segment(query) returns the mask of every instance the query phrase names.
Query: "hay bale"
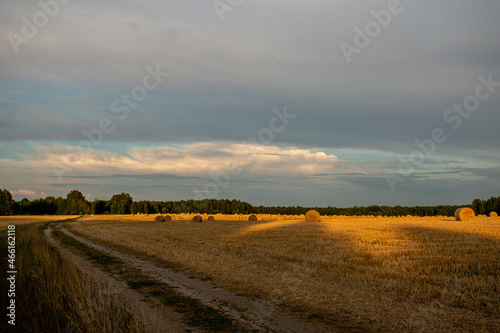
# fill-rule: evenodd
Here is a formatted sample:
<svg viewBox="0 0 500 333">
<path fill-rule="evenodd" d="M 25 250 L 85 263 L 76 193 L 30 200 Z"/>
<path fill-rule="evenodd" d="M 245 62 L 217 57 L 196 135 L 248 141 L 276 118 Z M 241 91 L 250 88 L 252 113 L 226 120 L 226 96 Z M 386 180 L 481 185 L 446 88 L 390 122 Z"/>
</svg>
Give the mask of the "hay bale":
<svg viewBox="0 0 500 333">
<path fill-rule="evenodd" d="M 165 217 L 161 215 L 159 217 L 158 215 L 155 219 L 156 222 L 165 222 Z"/>
<path fill-rule="evenodd" d="M 284 221 L 284 217 L 280 215 L 279 214 L 276 218 L 277 221 Z"/>
<path fill-rule="evenodd" d="M 248 221 L 250 221 L 254 222 L 258 220 L 257 216 L 253 214 L 249 216 Z"/>
<path fill-rule="evenodd" d="M 463 207 L 456 210 L 455 215 L 456 220 L 459 221 L 472 221 L 475 217 L 475 213 L 471 208 L 467 207 Z"/>
<path fill-rule="evenodd" d="M 196 222 L 202 222 L 203 220 L 202 216 L 198 215 L 197 215 L 193 217 L 193 221 Z"/>
<path fill-rule="evenodd" d="M 497 213 L 493 211 L 491 213 L 490 211 L 489 217 L 494 218 L 498 217 L 498 213 Z"/>
<path fill-rule="evenodd" d="M 165 221 L 172 221 L 172 217 L 170 215 L 166 215 L 165 217 Z"/>
<path fill-rule="evenodd" d="M 320 214 L 318 211 L 314 210 L 310 210 L 305 214 L 305 218 L 307 222 L 320 222 L 321 220 Z"/>
<path fill-rule="evenodd" d="M 214 216 L 208 216 L 208 219 L 206 219 L 210 222 L 216 221 L 215 220 Z"/>
</svg>

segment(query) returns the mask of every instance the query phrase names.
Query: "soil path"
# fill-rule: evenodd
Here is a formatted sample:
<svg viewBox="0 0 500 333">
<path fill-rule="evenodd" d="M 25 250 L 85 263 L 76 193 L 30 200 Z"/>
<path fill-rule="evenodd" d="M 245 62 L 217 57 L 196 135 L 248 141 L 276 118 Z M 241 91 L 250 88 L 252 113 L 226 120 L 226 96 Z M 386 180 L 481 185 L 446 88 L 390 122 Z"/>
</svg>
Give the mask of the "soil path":
<svg viewBox="0 0 500 333">
<path fill-rule="evenodd" d="M 257 330 L 263 332 L 295 332 L 299 333 L 308 332 L 336 332 L 337 330 L 315 323 L 301 321 L 274 307 L 271 304 L 260 301 L 259 302 L 237 295 L 230 291 L 214 287 L 212 284 L 176 271 L 163 267 L 159 267 L 152 263 L 136 257 L 122 253 L 104 246 L 96 244 L 61 227 L 62 232 L 80 242 L 121 260 L 127 264 L 132 266 L 140 270 L 146 275 L 158 281 L 169 285 L 186 296 L 197 299 L 206 305 L 222 311 L 242 324 L 252 330 Z"/>
<path fill-rule="evenodd" d="M 52 233 L 52 228 L 50 227 L 44 230 L 46 240 L 60 252 L 63 257 L 69 260 L 77 266 L 82 272 L 86 273 L 102 282 L 107 286 L 106 291 L 113 295 L 117 296 L 120 303 L 125 304 L 126 310 L 137 320 L 144 323 L 149 332 L 200 332 L 183 323 L 183 319 L 181 315 L 170 308 L 157 304 L 149 299 L 144 298 L 142 294 L 129 288 L 125 282 L 118 280 L 96 267 L 88 260 L 74 253 L 53 238 Z"/>
</svg>

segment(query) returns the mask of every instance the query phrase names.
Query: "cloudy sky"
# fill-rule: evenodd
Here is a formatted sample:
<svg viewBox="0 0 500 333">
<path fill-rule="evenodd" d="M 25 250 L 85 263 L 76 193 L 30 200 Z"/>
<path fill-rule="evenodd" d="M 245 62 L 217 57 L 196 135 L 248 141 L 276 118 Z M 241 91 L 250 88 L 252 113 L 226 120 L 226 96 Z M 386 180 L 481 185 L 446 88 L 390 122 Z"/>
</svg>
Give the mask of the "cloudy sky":
<svg viewBox="0 0 500 333">
<path fill-rule="evenodd" d="M 109 199 L 114 193 L 129 192 L 134 199 L 169 200 L 197 198 L 236 198 L 258 205 L 346 206 L 380 204 L 400 205 L 464 204 L 474 199 L 500 195 L 500 4 L 497 0 L 383 1 L 208 0 L 59 1 L 2 1 L 0 16 L 0 187 L 13 191 L 15 199 L 65 195 L 74 188 L 84 192 L 89 199 Z"/>
</svg>

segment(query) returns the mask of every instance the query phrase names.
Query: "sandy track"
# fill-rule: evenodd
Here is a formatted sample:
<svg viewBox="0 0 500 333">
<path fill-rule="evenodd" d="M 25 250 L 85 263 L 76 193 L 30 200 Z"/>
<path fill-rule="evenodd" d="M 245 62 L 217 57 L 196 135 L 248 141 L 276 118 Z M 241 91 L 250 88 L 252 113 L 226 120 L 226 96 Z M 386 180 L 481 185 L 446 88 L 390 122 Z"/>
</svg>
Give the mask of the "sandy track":
<svg viewBox="0 0 500 333">
<path fill-rule="evenodd" d="M 159 267 L 152 263 L 136 257 L 125 254 L 101 245 L 96 244 L 84 238 L 74 234 L 61 227 L 62 232 L 80 242 L 121 260 L 127 264 L 140 270 L 146 275 L 158 281 L 169 285 L 186 296 L 200 300 L 203 304 L 219 310 L 238 321 L 246 327 L 252 330 L 276 332 L 337 332 L 333 329 L 313 323 L 300 321 L 285 313 L 277 309 L 270 304 L 262 302 L 258 302 L 235 294 L 229 291 L 214 287 L 212 284 L 206 282 L 172 270 L 164 267 Z"/>
<path fill-rule="evenodd" d="M 139 321 L 144 323 L 149 332 L 198 332 L 191 327 L 183 323 L 183 319 L 181 315 L 173 310 L 160 304 L 156 304 L 149 299 L 145 299 L 142 294 L 129 288 L 124 281 L 120 281 L 109 275 L 95 266 L 88 260 L 74 253 L 54 239 L 52 235 L 52 228 L 50 227 L 44 230 L 46 238 L 52 246 L 59 250 L 62 256 L 76 265 L 82 272 L 86 273 L 105 284 L 109 293 L 117 296 L 120 303 L 125 304 L 126 310 Z"/>
</svg>

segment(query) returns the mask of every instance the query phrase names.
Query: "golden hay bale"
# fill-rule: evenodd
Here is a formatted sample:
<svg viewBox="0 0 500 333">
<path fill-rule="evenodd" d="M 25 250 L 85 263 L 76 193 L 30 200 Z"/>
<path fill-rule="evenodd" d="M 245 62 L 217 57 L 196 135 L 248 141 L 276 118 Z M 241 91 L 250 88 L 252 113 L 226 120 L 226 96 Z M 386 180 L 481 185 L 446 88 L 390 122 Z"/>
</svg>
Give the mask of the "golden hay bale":
<svg viewBox="0 0 500 333">
<path fill-rule="evenodd" d="M 159 217 L 158 215 L 155 219 L 156 222 L 165 222 L 165 217 L 161 215 Z"/>
<path fill-rule="evenodd" d="M 208 216 L 207 220 L 210 222 L 216 221 L 215 220 L 214 216 Z"/>
<path fill-rule="evenodd" d="M 467 207 L 462 207 L 464 208 L 460 208 L 455 211 L 455 217 L 457 221 L 470 221 L 474 219 L 475 217 L 475 213 L 472 209 Z"/>
<path fill-rule="evenodd" d="M 199 215 L 197 215 L 193 217 L 193 221 L 196 222 L 202 222 L 203 220 L 203 218 Z"/>
<path fill-rule="evenodd" d="M 248 221 L 252 221 L 254 222 L 258 220 L 258 219 L 256 215 L 253 214 L 249 216 Z"/>
<path fill-rule="evenodd" d="M 496 217 L 498 217 L 498 213 L 497 213 L 493 211 L 491 212 L 490 212 L 489 216 L 493 218 Z"/>
<path fill-rule="evenodd" d="M 166 215 L 165 218 L 166 221 L 172 221 L 172 217 L 170 215 Z"/>
<path fill-rule="evenodd" d="M 305 214 L 305 218 L 307 222 L 320 222 L 321 220 L 320 214 L 318 211 L 314 210 L 310 210 Z"/>
<path fill-rule="evenodd" d="M 277 221 L 284 221 L 284 217 L 280 215 L 279 214 L 276 218 Z"/>
</svg>

